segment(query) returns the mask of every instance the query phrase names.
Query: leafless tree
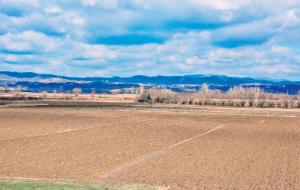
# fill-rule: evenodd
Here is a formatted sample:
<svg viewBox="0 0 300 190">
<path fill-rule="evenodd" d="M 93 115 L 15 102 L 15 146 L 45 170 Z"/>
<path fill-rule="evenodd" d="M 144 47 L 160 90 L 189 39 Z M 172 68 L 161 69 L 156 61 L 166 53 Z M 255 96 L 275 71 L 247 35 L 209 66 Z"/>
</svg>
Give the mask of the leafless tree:
<svg viewBox="0 0 300 190">
<path fill-rule="evenodd" d="M 81 88 L 73 88 L 72 91 L 75 95 L 76 97 L 82 92 Z"/>
<path fill-rule="evenodd" d="M 204 95 L 208 94 L 209 90 L 209 88 L 208 84 L 204 83 L 201 85 L 200 94 L 204 94 Z"/>
<path fill-rule="evenodd" d="M 140 85 L 138 89 L 138 94 L 143 94 L 145 90 L 144 87 L 144 85 Z"/>
<path fill-rule="evenodd" d="M 48 92 L 46 91 L 42 91 L 41 94 L 42 98 L 46 98 L 48 96 Z"/>
<path fill-rule="evenodd" d="M 227 92 L 222 92 L 219 90 L 210 90 L 207 84 L 203 84 L 201 89 L 199 93 L 195 94 L 187 93 L 176 93 L 166 89 L 158 89 L 145 90 L 143 94 L 141 94 L 139 101 L 153 103 L 181 104 L 207 105 L 218 106 L 245 107 L 260 107 L 265 108 L 269 107 L 290 108 L 295 108 L 300 106 L 299 96 L 294 96 L 283 94 L 276 94 L 266 93 L 258 87 L 245 88 L 241 86 L 233 87 Z"/>
</svg>

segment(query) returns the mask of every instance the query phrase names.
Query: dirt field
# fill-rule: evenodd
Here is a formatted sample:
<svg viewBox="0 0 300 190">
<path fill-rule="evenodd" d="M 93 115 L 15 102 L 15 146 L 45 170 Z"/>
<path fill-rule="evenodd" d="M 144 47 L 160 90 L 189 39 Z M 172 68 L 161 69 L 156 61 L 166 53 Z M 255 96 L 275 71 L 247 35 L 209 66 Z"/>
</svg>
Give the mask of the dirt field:
<svg viewBox="0 0 300 190">
<path fill-rule="evenodd" d="M 147 184 L 168 187 L 172 189 L 289 189 L 300 189 L 300 110 L 229 109 L 209 108 L 143 107 L 135 106 L 121 108 L 117 107 L 68 108 L 54 107 L 6 107 L 0 108 L 0 179 L 42 179 L 66 181 L 117 182 Z"/>
</svg>

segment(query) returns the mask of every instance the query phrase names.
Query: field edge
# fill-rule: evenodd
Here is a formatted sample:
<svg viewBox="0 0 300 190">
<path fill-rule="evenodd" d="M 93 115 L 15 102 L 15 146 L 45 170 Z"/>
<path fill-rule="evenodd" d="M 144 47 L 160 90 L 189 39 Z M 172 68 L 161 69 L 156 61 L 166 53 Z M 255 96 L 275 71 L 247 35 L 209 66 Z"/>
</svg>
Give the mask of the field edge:
<svg viewBox="0 0 300 190">
<path fill-rule="evenodd" d="M 86 182 L 70 181 L 56 180 L 36 179 L 32 179 L 4 178 L 0 178 L 0 189 L 3 190 L 33 190 L 37 189 L 42 190 L 167 190 L 170 188 L 164 187 L 154 186 L 146 184 L 135 184 L 131 183 L 113 182 Z"/>
</svg>

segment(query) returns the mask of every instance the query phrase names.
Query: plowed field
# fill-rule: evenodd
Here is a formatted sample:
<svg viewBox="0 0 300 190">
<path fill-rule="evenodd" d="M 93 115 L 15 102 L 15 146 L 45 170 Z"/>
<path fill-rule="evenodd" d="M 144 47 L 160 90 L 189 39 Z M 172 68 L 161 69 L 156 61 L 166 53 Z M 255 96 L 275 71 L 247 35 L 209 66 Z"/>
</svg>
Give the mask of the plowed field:
<svg viewBox="0 0 300 190">
<path fill-rule="evenodd" d="M 300 189 L 300 112 L 296 110 L 243 109 L 191 108 L 142 107 L 114 108 L 31 107 L 13 108 L 0 108 L 0 179 L 38 179 L 86 182 L 114 182 L 147 184 L 168 187 L 172 189 L 288 189 Z"/>
</svg>

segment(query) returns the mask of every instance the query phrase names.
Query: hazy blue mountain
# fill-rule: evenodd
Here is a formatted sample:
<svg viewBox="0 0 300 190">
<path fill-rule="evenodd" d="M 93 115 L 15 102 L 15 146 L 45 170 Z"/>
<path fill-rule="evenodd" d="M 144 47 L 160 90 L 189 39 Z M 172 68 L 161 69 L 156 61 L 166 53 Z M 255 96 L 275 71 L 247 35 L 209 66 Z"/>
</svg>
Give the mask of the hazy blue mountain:
<svg viewBox="0 0 300 190">
<path fill-rule="evenodd" d="M 211 88 L 227 91 L 230 87 L 238 85 L 249 86 L 258 86 L 269 92 L 296 94 L 300 89 L 300 81 L 277 80 L 257 79 L 246 77 L 232 77 L 220 75 L 196 75 L 174 76 L 148 76 L 140 75 L 129 77 L 88 77 L 84 78 L 80 77 L 74 77 L 62 76 L 47 74 L 40 74 L 29 72 L 16 72 L 0 71 L 0 86 L 23 86 L 27 88 L 31 91 L 51 91 L 55 90 L 64 91 L 69 91 L 73 88 L 78 87 L 82 88 L 84 92 L 89 92 L 91 88 L 96 88 L 98 92 L 110 92 L 108 90 L 124 88 L 135 87 L 141 84 L 149 85 L 150 86 L 161 85 L 176 91 L 184 91 L 187 89 L 193 89 L 198 90 L 200 85 L 203 83 L 209 84 Z"/>
</svg>

